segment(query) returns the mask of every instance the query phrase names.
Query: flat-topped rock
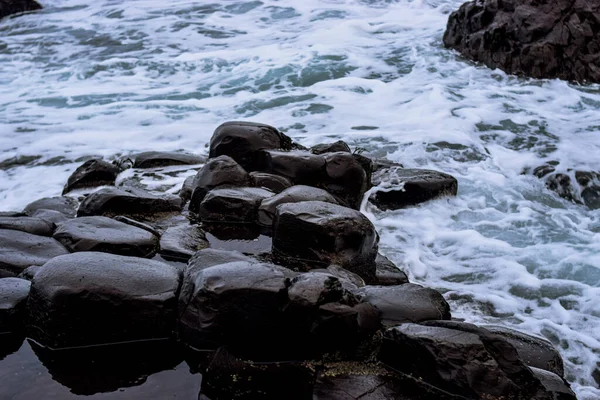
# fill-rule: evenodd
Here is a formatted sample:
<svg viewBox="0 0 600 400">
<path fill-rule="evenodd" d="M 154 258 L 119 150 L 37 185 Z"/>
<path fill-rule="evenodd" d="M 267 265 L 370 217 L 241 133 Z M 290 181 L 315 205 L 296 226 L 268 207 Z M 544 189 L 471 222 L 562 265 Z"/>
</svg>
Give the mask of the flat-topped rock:
<svg viewBox="0 0 600 400">
<path fill-rule="evenodd" d="M 175 268 L 160 262 L 134 257 L 129 257 L 97 252 L 80 252 L 57 257 L 46 263 L 34 276 L 28 303 L 28 332 L 31 338 L 50 348 L 76 347 L 132 341 L 170 338 L 175 326 L 175 312 L 180 279 L 179 273 Z"/>
<path fill-rule="evenodd" d="M 19 231 L 0 229 L 0 277 L 13 277 L 19 274 L 28 267 L 34 265 L 42 265 L 54 257 L 69 253 L 66 248 L 53 238 L 35 235 Z"/>
<path fill-rule="evenodd" d="M 101 215 L 107 216 L 122 215 L 154 215 L 160 213 L 181 211 L 183 203 L 180 197 L 170 195 L 158 196 L 139 189 L 105 188 L 97 191 L 87 196 L 80 206 L 77 213 L 78 217 Z"/>
<path fill-rule="evenodd" d="M 30 216 L 36 216 L 36 213 L 43 210 L 51 210 L 59 212 L 70 218 L 75 217 L 79 203 L 76 199 L 68 196 L 61 196 L 59 197 L 43 198 L 35 201 L 27 205 L 24 209 L 24 213 Z"/>
<path fill-rule="evenodd" d="M 260 171 L 285 177 L 295 184 L 298 185 L 318 186 L 323 180 L 325 176 L 325 158 L 321 155 L 316 155 L 306 151 L 281 151 L 269 150 L 260 153 Z"/>
<path fill-rule="evenodd" d="M 203 199 L 198 210 L 198 218 L 204 222 L 219 223 L 256 223 L 258 216 L 258 210 L 261 202 L 273 196 L 274 192 L 259 188 L 224 188 L 211 190 Z"/>
<path fill-rule="evenodd" d="M 337 200 L 328 192 L 322 189 L 303 185 L 295 185 L 273 196 L 262 201 L 258 210 L 258 223 L 261 225 L 271 227 L 276 213 L 277 207 L 282 204 L 289 203 L 297 203 L 307 201 L 322 201 L 334 204 L 338 204 Z"/>
<path fill-rule="evenodd" d="M 288 188 L 292 186 L 292 182 L 289 179 L 282 176 L 261 172 L 250 172 L 250 181 L 252 186 L 267 189 L 275 193 L 279 193 Z"/>
<path fill-rule="evenodd" d="M 204 157 L 189 153 L 181 152 L 170 152 L 148 151 L 126 156 L 126 159 L 130 160 L 133 168 L 152 168 L 182 165 L 195 165 L 204 163 L 207 159 Z"/>
<path fill-rule="evenodd" d="M 0 281 L 0 334 L 8 332 L 12 332 L 19 330 L 23 327 L 24 312 L 27 298 L 29 294 L 31 284 L 27 280 L 16 278 L 2 278 Z"/>
<path fill-rule="evenodd" d="M 393 168 L 385 169 L 379 171 L 373 175 L 372 182 L 374 186 L 379 186 L 381 189 L 373 193 L 369 199 L 371 203 L 384 210 L 401 208 L 414 205 L 444 196 L 456 196 L 458 187 L 456 179 L 450 175 L 432 170 L 406 169 L 397 167 Z"/>
<path fill-rule="evenodd" d="M 308 262 L 327 265 L 336 264 L 357 274 L 368 282 L 372 282 L 375 278 L 375 260 L 377 252 L 379 238 L 372 223 L 360 212 L 349 208 L 329 203 L 317 201 L 283 204 L 278 207 L 273 227 L 273 249 L 274 255 L 283 262 Z"/>
<path fill-rule="evenodd" d="M 151 258 L 159 248 L 159 238 L 146 230 L 109 218 L 100 216 L 92 217 L 82 217 L 70 220 L 60 225 L 52 237 L 58 241 L 66 247 L 70 252 L 103 252 L 128 256 Z"/>
<path fill-rule="evenodd" d="M 120 171 L 118 167 L 111 163 L 97 159 L 92 159 L 85 162 L 74 171 L 68 179 L 62 193 L 63 195 L 73 190 L 87 188 L 91 188 L 108 185 L 114 185 L 117 177 Z"/>
<path fill-rule="evenodd" d="M 290 150 L 292 146 L 291 139 L 273 127 L 268 125 L 259 123 L 231 121 L 224 123 L 216 128 L 211 139 L 209 157 L 212 158 L 224 155 L 231 157 L 244 168 L 249 171 L 253 171 L 257 170 L 257 159 L 259 152 L 263 150 L 274 149 Z"/>
<path fill-rule="evenodd" d="M 42 236 L 52 236 L 53 233 L 56 227 L 54 223 L 50 221 L 36 217 L 0 217 L 0 229 L 16 230 Z"/>
<path fill-rule="evenodd" d="M 203 230 L 198 225 L 178 225 L 167 229 L 160 238 L 160 249 L 159 253 L 167 260 L 186 262 L 198 251 L 209 247 L 209 243 Z"/>
</svg>

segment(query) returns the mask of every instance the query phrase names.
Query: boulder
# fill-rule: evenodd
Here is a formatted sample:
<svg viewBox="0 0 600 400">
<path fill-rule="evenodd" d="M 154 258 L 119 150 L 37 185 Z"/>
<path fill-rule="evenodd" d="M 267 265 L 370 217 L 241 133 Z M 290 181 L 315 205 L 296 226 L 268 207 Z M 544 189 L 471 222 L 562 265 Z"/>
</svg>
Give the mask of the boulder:
<svg viewBox="0 0 600 400">
<path fill-rule="evenodd" d="M 93 159 L 85 162 L 74 171 L 68 179 L 63 191 L 63 195 L 75 189 L 90 188 L 108 185 L 114 185 L 120 170 L 119 168 L 111 163 L 101 160 Z"/>
<path fill-rule="evenodd" d="M 45 209 L 41 209 L 32 213 L 31 217 L 36 217 L 53 224 L 57 225 L 71 218 L 62 213 L 58 211 Z"/>
<path fill-rule="evenodd" d="M 420 322 L 430 320 L 449 320 L 451 317 L 450 308 L 448 304 L 440 293 L 433 289 L 410 283 L 394 286 L 365 286 L 353 292 L 363 300 L 371 304 L 380 311 L 383 324 L 388 326 L 406 322 Z"/>
<path fill-rule="evenodd" d="M 536 378 L 541 384 L 548 395 L 548 398 L 552 400 L 577 400 L 576 396 L 564 379 L 557 375 L 549 371 L 533 367 L 529 367 Z"/>
<path fill-rule="evenodd" d="M 127 256 L 151 258 L 158 249 L 160 238 L 145 230 L 110 218 L 99 216 L 75 218 L 60 225 L 52 237 L 58 241 L 66 247 L 70 252 L 103 252 Z"/>
<path fill-rule="evenodd" d="M 185 202 L 189 201 L 191 198 L 193 192 L 195 175 L 194 175 L 187 177 L 184 181 L 182 185 L 182 189 L 180 190 L 179 195 L 182 199 Z"/>
<path fill-rule="evenodd" d="M 482 63 L 491 68 L 498 68 L 508 73 L 542 79 L 558 78 L 578 82 L 600 82 L 600 40 L 595 33 L 600 31 L 600 4 L 593 2 L 569 0 L 480 0 L 467 2 L 450 15 L 443 39 L 445 46 L 457 50 L 468 59 Z"/>
<path fill-rule="evenodd" d="M 77 213 L 78 217 L 99 215 L 112 216 L 121 214 L 128 215 L 154 216 L 159 213 L 172 212 L 181 211 L 183 203 L 180 197 L 171 195 L 157 196 L 145 191 L 138 189 L 105 188 L 97 191 L 87 196 L 80 206 Z"/>
<path fill-rule="evenodd" d="M 42 198 L 27 205 L 24 209 L 24 213 L 30 216 L 35 216 L 38 211 L 45 210 L 51 210 L 59 212 L 70 218 L 75 217 L 79 203 L 76 199 L 66 196 L 59 197 Z"/>
<path fill-rule="evenodd" d="M 149 224 L 141 222 L 137 220 L 124 216 L 121 215 L 113 217 L 114 220 L 146 231 L 150 233 L 155 236 L 160 237 L 161 235 L 160 231 Z"/>
<path fill-rule="evenodd" d="M 501 336 L 515 348 L 520 358 L 529 366 L 549 371 L 561 377 L 564 375 L 564 368 L 563 361 L 559 353 L 547 339 L 540 337 L 531 335 L 508 328 L 499 326 L 487 325 L 483 325 L 482 327 L 493 333 Z"/>
<path fill-rule="evenodd" d="M 342 140 L 337 141 L 332 143 L 320 144 L 314 146 L 310 148 L 310 152 L 314 154 L 320 154 L 338 152 L 343 152 L 350 153 L 351 151 L 350 147 Z"/>
<path fill-rule="evenodd" d="M 458 187 L 456 179 L 450 175 L 432 170 L 404 169 L 395 167 L 390 169 L 385 169 L 373 175 L 372 182 L 374 186 L 379 186 L 379 190 L 372 194 L 369 201 L 382 210 L 395 209 L 411 206 L 443 196 L 456 196 Z"/>
<path fill-rule="evenodd" d="M 220 156 L 209 160 L 197 174 L 194 179 L 193 184 L 192 194 L 189 207 L 191 212 L 197 213 L 201 203 L 207 193 L 211 190 L 220 187 L 242 187 L 249 186 L 250 180 L 248 173 L 233 159 L 228 156 Z"/>
<path fill-rule="evenodd" d="M 271 197 L 273 193 L 267 190 L 259 188 L 224 188 L 211 190 L 203 199 L 198 210 L 198 218 L 202 221 L 206 222 L 231 223 L 253 223 L 257 221 L 258 209 L 262 201 Z"/>
<path fill-rule="evenodd" d="M 46 347 L 55 348 L 77 347 L 145 340 L 171 338 L 175 324 L 177 297 L 180 281 L 179 271 L 166 264 L 146 259 L 95 252 L 80 252 L 57 257 L 49 261 L 36 273 L 32 283 L 28 304 L 29 319 L 28 332 L 30 337 Z"/>
<path fill-rule="evenodd" d="M 273 225 L 273 251 L 274 257 L 284 263 L 291 263 L 336 264 L 357 274 L 368 282 L 375 281 L 375 260 L 377 252 L 379 238 L 372 223 L 359 211 L 333 204 L 319 201 L 283 204 L 278 207 Z"/>
<path fill-rule="evenodd" d="M 325 158 L 321 155 L 315 155 L 309 152 L 303 151 L 291 151 L 287 152 L 270 150 L 261 152 L 259 157 L 260 171 L 282 176 L 290 180 L 292 183 L 311 186 L 317 186 L 322 182 L 325 177 Z"/>
<path fill-rule="evenodd" d="M 249 171 L 253 171 L 257 169 L 257 157 L 262 150 L 275 149 L 290 150 L 292 146 L 291 139 L 273 127 L 265 124 L 246 122 L 237 122 L 227 122 L 217 127 L 211 139 L 209 157 L 212 158 L 224 155 L 231 157 L 244 168 Z"/>
<path fill-rule="evenodd" d="M 0 281 L 0 333 L 13 332 L 19 330 L 23 327 L 23 320 L 27 297 L 28 297 L 31 285 L 29 281 L 17 278 L 2 278 Z"/>
<path fill-rule="evenodd" d="M 153 168 L 180 165 L 195 165 L 204 163 L 207 160 L 203 157 L 193 154 L 181 152 L 170 152 L 148 151 L 125 157 L 131 161 L 133 168 Z"/>
<path fill-rule="evenodd" d="M 160 249 L 159 253 L 167 260 L 186 262 L 198 251 L 209 247 L 209 243 L 203 230 L 198 225 L 179 225 L 167 229 L 161 237 L 160 242 Z"/>
<path fill-rule="evenodd" d="M 25 232 L 0 229 L 0 277 L 11 277 L 20 274 L 23 270 L 32 265 L 42 265 L 54 257 L 68 253 L 67 249 L 53 238 L 34 235 Z"/>
<path fill-rule="evenodd" d="M 39 10 L 43 8 L 37 1 L 31 0 L 7 0 L 0 2 L 0 19 L 14 14 L 18 14 L 26 12 Z"/>
<path fill-rule="evenodd" d="M 409 282 L 407 275 L 401 270 L 392 262 L 386 257 L 378 253 L 375 261 L 376 265 L 376 285 L 383 286 L 392 286 L 404 284 Z"/>
<path fill-rule="evenodd" d="M 365 286 L 365 282 L 360 276 L 341 267 L 337 265 L 333 264 L 326 268 L 322 269 L 321 268 L 313 269 L 309 272 L 321 272 L 330 274 L 338 278 L 341 283 L 343 288 L 349 291 L 353 291 L 361 287 Z"/>
<path fill-rule="evenodd" d="M 297 185 L 284 190 L 280 193 L 262 201 L 258 210 L 258 223 L 264 226 L 271 227 L 276 213 L 277 207 L 282 204 L 289 203 L 297 203 L 307 201 L 321 201 L 334 204 L 338 204 L 336 199 L 328 192 L 322 189 L 309 186 Z"/>
<path fill-rule="evenodd" d="M 340 203 L 352 208 L 359 209 L 364 195 L 368 187 L 368 178 L 365 170 L 352 154 L 345 152 L 326 153 L 323 156 L 325 160 L 325 176 L 322 182 L 318 186 L 326 190 L 340 200 Z"/>
<path fill-rule="evenodd" d="M 37 217 L 0 217 L 0 229 L 16 230 L 42 236 L 51 236 L 56 227 L 54 223 Z"/>
<path fill-rule="evenodd" d="M 287 178 L 280 176 L 272 174 L 260 172 L 250 172 L 250 181 L 252 186 L 267 189 L 275 193 L 279 193 L 292 186 L 292 182 Z"/>
</svg>

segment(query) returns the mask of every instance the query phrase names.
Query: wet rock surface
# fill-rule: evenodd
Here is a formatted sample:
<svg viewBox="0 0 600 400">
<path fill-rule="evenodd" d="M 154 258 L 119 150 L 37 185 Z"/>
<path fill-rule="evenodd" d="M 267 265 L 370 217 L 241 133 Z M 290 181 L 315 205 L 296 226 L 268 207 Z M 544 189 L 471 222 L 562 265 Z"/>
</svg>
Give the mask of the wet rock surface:
<svg viewBox="0 0 600 400">
<path fill-rule="evenodd" d="M 63 190 L 63 195 L 69 192 L 77 189 L 90 188 L 108 185 L 114 185 L 117 177 L 120 171 L 118 167 L 111 163 L 101 160 L 93 159 L 85 162 L 73 172 L 73 173 L 69 178 Z"/>
<path fill-rule="evenodd" d="M 336 152 L 324 154 L 326 175 L 323 181 L 319 186 L 331 193 L 340 200 L 340 203 L 352 208 L 359 209 L 364 195 L 368 187 L 368 178 L 364 168 L 355 158 L 352 154 L 345 152 Z"/>
<path fill-rule="evenodd" d="M 568 169 L 557 170 L 557 166 L 550 164 L 544 164 L 533 169 L 532 174 L 545 182 L 547 188 L 563 198 L 577 204 L 582 204 L 591 209 L 596 209 L 600 208 L 600 173 L 592 171 L 587 171 Z"/>
<path fill-rule="evenodd" d="M 57 256 L 67 254 L 68 250 L 56 240 L 49 237 L 39 236 L 19 231 L 0 229 L 0 277 L 12 277 L 17 275 L 29 266 L 36 265 L 42 265 L 49 260 Z"/>
<path fill-rule="evenodd" d="M 99 215 L 103 216 L 126 215 L 148 215 L 160 213 L 181 211 L 182 207 L 182 200 L 177 196 L 163 195 L 165 196 L 157 196 L 145 191 L 138 189 L 105 188 L 97 191 L 87 196 L 80 206 L 77 213 L 78 217 Z"/>
<path fill-rule="evenodd" d="M 201 221 L 216 223 L 253 223 L 257 221 L 258 215 L 258 210 L 261 202 L 273 196 L 273 192 L 259 188 L 233 188 L 229 189 L 214 189 L 207 194 L 202 201 L 198 210 L 198 217 Z"/>
<path fill-rule="evenodd" d="M 260 153 L 260 171 L 285 177 L 296 185 L 300 185 L 317 186 L 323 179 L 325 175 L 325 160 L 323 156 L 304 151 L 291 151 L 287 152 L 281 151 L 264 151 Z"/>
<path fill-rule="evenodd" d="M 155 339 L 164 339 L 172 336 L 175 325 L 177 294 L 180 283 L 180 273 L 169 265 L 155 261 L 96 252 L 80 252 L 57 257 L 46 263 L 34 276 L 28 301 L 28 334 L 39 343 L 50 348 L 65 348 Z"/>
<path fill-rule="evenodd" d="M 0 217 L 0 229 L 15 230 L 21 231 L 41 236 L 52 236 L 53 233 L 56 227 L 54 223 L 37 217 Z"/>
<path fill-rule="evenodd" d="M 269 190 L 275 193 L 279 193 L 292 186 L 292 182 L 287 178 L 280 176 L 272 174 L 259 172 L 250 172 L 250 177 L 251 185 L 255 187 L 264 188 Z"/>
<path fill-rule="evenodd" d="M 321 154 L 337 152 L 344 152 L 351 153 L 351 149 L 346 142 L 340 140 L 332 143 L 329 143 L 316 145 L 310 148 L 310 152 L 314 154 Z"/>
<path fill-rule="evenodd" d="M 33 0 L 4 0 L 0 2 L 0 19 L 6 17 L 10 15 L 18 14 L 26 12 L 39 10 L 43 8 L 39 3 Z"/>
<path fill-rule="evenodd" d="M 481 62 L 491 68 L 499 68 L 510 74 L 523 75 L 535 78 L 556 78 L 581 82 L 600 82 L 600 60 L 598 56 L 600 42 L 596 34 L 600 28 L 600 4 L 593 2 L 566 0 L 485 0 L 467 2 L 450 15 L 443 39 L 445 46 L 457 50 L 464 56 L 474 61 Z"/>
<path fill-rule="evenodd" d="M 22 329 L 24 320 L 24 313 L 26 309 L 26 301 L 29 294 L 31 284 L 27 280 L 16 278 L 2 278 L 0 281 L 0 334 L 4 333 L 17 331 Z"/>
<path fill-rule="evenodd" d="M 82 217 L 70 220 L 60 225 L 53 237 L 67 248 L 70 252 L 103 252 L 128 256 L 150 258 L 158 251 L 159 238 L 146 230 L 109 218 L 100 216 Z"/>
<path fill-rule="evenodd" d="M 400 285 L 409 282 L 408 277 L 405 272 L 401 270 L 393 263 L 386 257 L 378 253 L 375 261 L 376 265 L 376 279 L 375 284 L 382 286 L 387 286 Z"/>
<path fill-rule="evenodd" d="M 53 210 L 65 215 L 67 217 L 71 218 L 76 216 L 77 210 L 79 203 L 76 199 L 66 196 L 59 197 L 42 198 L 27 205 L 24 209 L 24 213 L 30 216 L 36 216 L 36 213 L 45 210 Z"/>
<path fill-rule="evenodd" d="M 397 209 L 414 205 L 444 196 L 455 196 L 457 193 L 457 182 L 455 178 L 447 174 L 435 171 L 426 170 L 395 168 L 385 169 L 380 172 L 373 175 L 373 185 L 381 188 L 369 197 L 369 201 L 382 210 L 393 209 Z"/>
<path fill-rule="evenodd" d="M 132 155 L 125 158 L 131 162 L 133 168 L 153 168 L 180 165 L 194 165 L 203 163 L 207 160 L 203 157 L 189 153 L 179 152 L 167 152 L 149 151 Z"/>
<path fill-rule="evenodd" d="M 181 225 L 168 228 L 163 234 L 160 239 L 160 253 L 166 260 L 181 261 L 187 262 L 197 251 L 210 247 L 205 233 L 199 226 L 193 225 Z"/>
</svg>

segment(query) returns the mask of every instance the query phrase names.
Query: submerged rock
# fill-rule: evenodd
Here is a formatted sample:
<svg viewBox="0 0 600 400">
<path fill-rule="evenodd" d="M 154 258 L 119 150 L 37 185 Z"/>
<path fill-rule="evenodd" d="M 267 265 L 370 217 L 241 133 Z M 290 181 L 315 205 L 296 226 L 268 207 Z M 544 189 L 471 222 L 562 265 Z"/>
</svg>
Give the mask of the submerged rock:
<svg viewBox="0 0 600 400">
<path fill-rule="evenodd" d="M 287 178 L 280 176 L 272 174 L 260 172 L 251 172 L 250 177 L 251 185 L 254 187 L 264 188 L 270 190 L 275 193 L 279 193 L 292 186 L 292 182 Z"/>
<path fill-rule="evenodd" d="M 122 215 L 147 215 L 152 216 L 159 213 L 180 211 L 183 205 L 180 197 L 168 195 L 162 196 L 157 196 L 145 191 L 139 189 L 103 188 L 87 196 L 80 206 L 77 213 L 78 217 L 101 215 L 107 216 Z"/>
<path fill-rule="evenodd" d="M 51 236 L 56 227 L 54 223 L 37 217 L 0 217 L 0 229 L 16 230 L 42 236 Z"/>
<path fill-rule="evenodd" d="M 52 237 L 64 245 L 70 252 L 103 252 L 128 256 L 151 258 L 158 251 L 159 238 L 146 230 L 105 217 L 100 216 L 82 217 L 70 220 L 60 225 Z"/>
<path fill-rule="evenodd" d="M 6 17 L 10 15 L 22 13 L 30 11 L 34 11 L 42 9 L 42 7 L 37 1 L 31 0 L 5 0 L 0 2 L 0 19 Z"/>
<path fill-rule="evenodd" d="M 120 170 L 117 166 L 105 161 L 96 159 L 92 159 L 85 162 L 74 171 L 69 178 L 63 190 L 63 195 L 75 189 L 90 188 L 108 185 L 114 185 Z"/>
<path fill-rule="evenodd" d="M 444 196 L 456 196 L 458 187 L 457 180 L 453 177 L 444 173 L 429 170 L 405 169 L 395 167 L 390 169 L 383 170 L 373 175 L 373 185 L 380 186 L 381 189 L 372 194 L 369 200 L 379 208 L 384 210 L 391 209 L 397 209 L 418 204 L 427 201 Z"/>
<path fill-rule="evenodd" d="M 257 157 L 262 150 L 275 149 L 290 150 L 292 145 L 291 139 L 271 126 L 264 124 L 249 122 L 241 122 L 234 121 L 227 122 L 217 127 L 210 141 L 210 150 L 209 157 L 212 158 L 224 155 L 231 157 L 244 168 L 249 171 L 253 171 L 257 170 L 258 163 Z"/>
<path fill-rule="evenodd" d="M 25 232 L 0 229 L 0 277 L 9 277 L 18 275 L 26 268 L 33 265 L 42 265 L 54 257 L 69 253 L 66 248 L 53 238 L 34 235 Z"/>
<path fill-rule="evenodd" d="M 161 237 L 160 242 L 160 253 L 166 260 L 187 262 L 197 251 L 210 247 L 205 233 L 198 225 L 181 225 L 168 228 Z"/>
<path fill-rule="evenodd" d="M 16 278 L 2 278 L 0 281 L 0 334 L 20 330 L 23 326 L 26 301 L 29 294 L 31 284 L 27 280 Z"/>
<path fill-rule="evenodd" d="M 336 264 L 357 274 L 368 282 L 373 282 L 375 278 L 375 260 L 377 252 L 379 238 L 372 223 L 359 211 L 333 204 L 319 201 L 283 204 L 278 207 L 273 227 L 273 248 L 274 256 L 284 262 L 297 262 L 304 263 L 308 261 L 317 264 Z"/>
<path fill-rule="evenodd" d="M 49 261 L 36 273 L 32 283 L 28 304 L 28 335 L 41 344 L 51 348 L 75 347 L 154 339 L 171 338 L 175 324 L 177 294 L 180 282 L 179 271 L 166 264 L 146 259 L 95 252 L 80 252 L 57 257 Z"/>
<path fill-rule="evenodd" d="M 448 24 L 443 39 L 445 46 L 456 50 L 469 59 L 483 63 L 491 68 L 499 68 L 510 74 L 524 75 L 535 78 L 557 78 L 581 82 L 600 82 L 600 40 L 596 34 L 600 29 L 600 3 L 594 2 L 567 0 L 480 0 L 467 2 L 449 16 Z"/>
<path fill-rule="evenodd" d="M 273 196 L 273 192 L 259 188 L 225 188 L 223 189 L 215 189 L 209 192 L 204 198 L 200 205 L 198 212 L 199 219 L 206 222 L 233 223 L 253 223 L 257 221 L 257 217 L 258 209 L 262 201 Z"/>
</svg>

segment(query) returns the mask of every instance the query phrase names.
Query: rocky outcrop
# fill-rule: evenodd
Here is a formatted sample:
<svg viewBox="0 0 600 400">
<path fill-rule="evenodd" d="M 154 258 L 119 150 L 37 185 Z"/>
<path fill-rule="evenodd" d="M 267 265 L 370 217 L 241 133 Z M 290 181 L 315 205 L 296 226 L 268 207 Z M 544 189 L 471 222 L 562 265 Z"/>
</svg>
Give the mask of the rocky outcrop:
<svg viewBox="0 0 600 400">
<path fill-rule="evenodd" d="M 466 3 L 450 15 L 443 39 L 445 45 L 460 52 L 464 56 L 474 61 L 481 62 L 491 68 L 499 68 L 510 74 L 524 75 L 535 78 L 556 78 L 581 82 L 600 82 L 600 40 L 596 34 L 600 29 L 600 4 L 596 2 L 573 0 L 479 0 Z"/>
<path fill-rule="evenodd" d="M 0 2 L 0 19 L 14 14 L 18 14 L 26 12 L 39 10 L 43 8 L 37 1 L 33 0 L 4 0 Z"/>
</svg>

